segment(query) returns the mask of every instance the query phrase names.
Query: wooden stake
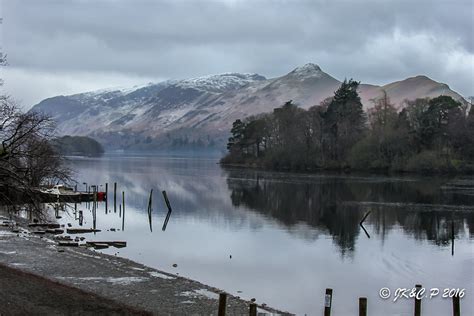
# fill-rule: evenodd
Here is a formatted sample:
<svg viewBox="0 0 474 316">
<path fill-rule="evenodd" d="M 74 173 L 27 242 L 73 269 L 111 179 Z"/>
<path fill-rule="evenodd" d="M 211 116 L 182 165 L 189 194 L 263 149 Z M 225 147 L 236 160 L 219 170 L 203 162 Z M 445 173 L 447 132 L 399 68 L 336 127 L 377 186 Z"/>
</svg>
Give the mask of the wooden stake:
<svg viewBox="0 0 474 316">
<path fill-rule="evenodd" d="M 415 302 L 414 315 L 416 316 L 420 316 L 421 314 L 421 299 L 418 299 L 416 296 L 415 298 Z M 414 287 L 416 287 L 416 293 L 418 294 L 422 287 L 422 285 L 418 284 Z"/>
<path fill-rule="evenodd" d="M 105 198 L 104 196 L 105 200 L 105 214 L 107 214 L 108 210 L 108 183 L 105 183 Z"/>
<path fill-rule="evenodd" d="M 225 316 L 226 310 L 226 297 L 227 297 L 226 293 L 220 293 L 219 296 L 219 303 L 218 316 Z"/>
<path fill-rule="evenodd" d="M 359 316 L 367 316 L 367 298 L 363 297 L 359 298 Z"/>
<path fill-rule="evenodd" d="M 453 316 L 459 316 L 461 315 L 460 310 L 460 300 L 459 295 L 455 295 L 454 297 L 453 295 Z"/>
<path fill-rule="evenodd" d="M 257 316 L 257 305 L 254 303 L 250 303 L 249 310 L 249 316 Z"/>
<path fill-rule="evenodd" d="M 325 294 L 325 303 L 324 316 L 330 316 L 331 312 L 332 298 L 333 290 L 329 288 L 327 288 Z"/>
<path fill-rule="evenodd" d="M 122 202 L 123 206 L 122 221 L 122 231 L 124 231 L 124 227 L 125 215 L 125 194 L 123 190 L 122 192 Z"/>
<path fill-rule="evenodd" d="M 114 213 L 116 213 L 116 198 L 117 184 L 118 183 L 114 182 Z"/>
</svg>

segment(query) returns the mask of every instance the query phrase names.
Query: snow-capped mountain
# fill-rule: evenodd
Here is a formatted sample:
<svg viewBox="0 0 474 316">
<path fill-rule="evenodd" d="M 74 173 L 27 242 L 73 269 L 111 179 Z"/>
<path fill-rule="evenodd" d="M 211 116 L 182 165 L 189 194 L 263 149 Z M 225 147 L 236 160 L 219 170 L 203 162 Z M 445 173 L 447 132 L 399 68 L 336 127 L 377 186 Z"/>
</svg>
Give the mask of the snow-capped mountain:
<svg viewBox="0 0 474 316">
<path fill-rule="evenodd" d="M 305 108 L 318 104 L 333 93 L 339 86 L 341 82 L 321 70 L 319 66 L 310 63 L 296 68 L 284 76 L 269 79 L 257 74 L 228 73 L 181 80 L 172 80 L 138 87 L 107 89 L 66 96 L 58 96 L 43 100 L 30 110 L 48 113 L 57 121 L 59 134 L 92 136 L 109 148 L 136 149 L 156 149 L 172 146 L 207 146 L 223 148 L 229 134 L 230 127 L 236 119 L 271 111 L 290 100 Z M 434 97 L 442 94 L 452 96 L 456 99 L 463 98 L 444 84 L 436 82 L 424 76 L 419 76 L 381 86 L 360 84 L 360 93 L 363 104 L 368 108 L 371 104 L 370 99 L 378 97 L 385 90 L 394 103 L 399 104 L 405 99 L 413 99 L 417 97 Z"/>
</svg>

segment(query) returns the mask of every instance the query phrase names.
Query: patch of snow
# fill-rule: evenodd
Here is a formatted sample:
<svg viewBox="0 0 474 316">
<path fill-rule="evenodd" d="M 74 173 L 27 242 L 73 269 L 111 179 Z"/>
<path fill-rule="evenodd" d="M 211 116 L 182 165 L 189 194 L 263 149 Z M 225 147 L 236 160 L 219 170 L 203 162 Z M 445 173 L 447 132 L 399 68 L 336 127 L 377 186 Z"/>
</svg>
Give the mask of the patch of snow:
<svg viewBox="0 0 474 316">
<path fill-rule="evenodd" d="M 176 278 L 165 274 L 154 271 L 152 271 L 148 273 L 153 277 L 156 277 L 164 279 L 176 279 Z"/>
<path fill-rule="evenodd" d="M 211 299 L 218 299 L 219 297 L 219 295 L 206 289 L 198 289 L 200 290 L 189 291 L 185 291 L 180 293 L 179 296 L 183 296 L 193 298 L 200 297 L 205 297 Z"/>
<path fill-rule="evenodd" d="M 222 92 L 228 90 L 232 90 L 240 88 L 246 85 L 255 81 L 265 80 L 266 78 L 262 76 L 257 74 L 239 73 L 224 73 L 222 74 L 214 75 L 210 75 L 194 78 L 179 80 L 175 82 L 176 85 L 185 88 L 192 88 L 212 92 Z"/>
<path fill-rule="evenodd" d="M 114 284 L 115 285 L 128 285 L 132 283 L 141 282 L 148 280 L 147 278 L 141 277 L 58 277 L 56 278 L 65 280 L 68 279 L 82 281 L 103 281 Z"/>
<path fill-rule="evenodd" d="M 203 296 L 207 297 L 211 299 L 219 299 L 219 294 L 216 293 L 208 290 L 206 289 L 198 289 L 200 290 L 195 290 L 195 292 Z"/>
<path fill-rule="evenodd" d="M 299 77 L 306 78 L 314 77 L 315 78 L 319 78 L 323 77 L 324 73 L 318 65 L 311 63 L 309 63 L 302 66 L 296 68 L 289 74 L 295 75 Z"/>
<path fill-rule="evenodd" d="M 6 254 L 7 255 L 11 254 L 15 254 L 18 252 L 14 251 L 0 251 L 0 254 Z"/>
<path fill-rule="evenodd" d="M 9 232 L 11 231 L 0 230 L 0 236 L 15 236 L 16 234 L 17 233 Z"/>
<path fill-rule="evenodd" d="M 145 271 L 145 269 L 136 267 L 131 267 L 131 269 L 139 271 Z"/>
</svg>

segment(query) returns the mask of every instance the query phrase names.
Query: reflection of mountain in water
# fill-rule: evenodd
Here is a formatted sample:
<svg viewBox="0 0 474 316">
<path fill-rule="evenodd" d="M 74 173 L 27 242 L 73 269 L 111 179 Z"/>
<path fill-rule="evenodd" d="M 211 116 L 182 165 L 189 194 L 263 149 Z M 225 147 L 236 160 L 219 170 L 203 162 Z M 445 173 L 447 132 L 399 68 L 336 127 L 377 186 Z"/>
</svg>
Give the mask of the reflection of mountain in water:
<svg viewBox="0 0 474 316">
<path fill-rule="evenodd" d="M 438 245 L 449 244 L 451 236 L 451 220 L 454 219 L 456 236 L 464 234 L 464 227 L 468 228 L 472 237 L 474 224 L 474 201 L 471 194 L 474 190 L 452 190 L 446 191 L 441 188 L 448 181 L 434 178 L 424 179 L 404 179 L 377 177 L 359 177 L 286 175 L 256 171 L 229 169 L 227 183 L 230 190 L 233 205 L 245 207 L 276 219 L 289 228 L 302 223 L 329 233 L 343 254 L 354 250 L 356 237 L 360 234 L 359 222 L 366 212 L 371 211 L 371 215 L 366 220 L 367 226 L 371 225 L 369 233 L 378 235 L 383 241 L 388 231 L 398 226 L 404 231 L 419 239 L 426 239 Z M 471 179 L 471 189 L 474 189 L 474 181 Z"/>
</svg>

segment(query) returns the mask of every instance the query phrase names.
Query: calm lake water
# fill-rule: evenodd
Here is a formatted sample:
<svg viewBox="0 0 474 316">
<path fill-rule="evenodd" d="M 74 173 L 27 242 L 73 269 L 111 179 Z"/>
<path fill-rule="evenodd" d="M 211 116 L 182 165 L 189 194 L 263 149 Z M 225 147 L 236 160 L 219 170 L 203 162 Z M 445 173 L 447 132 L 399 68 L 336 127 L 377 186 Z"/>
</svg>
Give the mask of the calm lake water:
<svg viewBox="0 0 474 316">
<path fill-rule="evenodd" d="M 109 184 L 109 198 L 107 215 L 104 202 L 98 205 L 97 227 L 103 231 L 95 235 L 87 234 L 88 240 L 127 240 L 127 248 L 102 250 L 166 271 L 195 279 L 248 299 L 255 297 L 261 303 L 302 315 L 319 315 L 323 312 L 325 288 L 333 288 L 333 315 L 357 315 L 359 297 L 367 297 L 369 315 L 413 315 L 413 300 L 403 298 L 393 303 L 393 295 L 397 288 L 411 288 L 417 283 L 428 289 L 439 288 L 441 292 L 434 299 L 423 299 L 423 315 L 452 315 L 452 300 L 441 297 L 444 288 L 464 288 L 466 293 L 461 302 L 462 315 L 474 315 L 474 177 L 442 178 L 287 174 L 239 169 L 223 169 L 217 163 L 217 158 L 194 158 L 110 156 L 95 159 L 76 158 L 70 160 L 83 191 L 85 181 L 89 184 Z M 117 198 L 117 212 L 114 211 L 112 188 L 115 181 L 119 192 L 125 191 L 125 231 L 106 231 L 112 228 L 121 229 L 122 219 L 118 216 L 121 199 Z M 161 193 L 162 189 L 167 191 L 173 210 L 166 231 L 161 231 L 167 210 Z M 150 189 L 154 189 L 151 232 L 148 220 L 147 206 Z M 92 214 L 83 203 L 79 208 L 85 210 L 84 227 L 92 227 Z M 386 301 L 379 297 L 379 289 L 388 287 L 393 294 Z M 72 213 L 61 220 L 79 227 Z M 368 211 L 372 211 L 364 222 L 368 237 L 358 224 Z M 454 255 L 452 254 L 451 223 L 454 223 Z"/>
</svg>

